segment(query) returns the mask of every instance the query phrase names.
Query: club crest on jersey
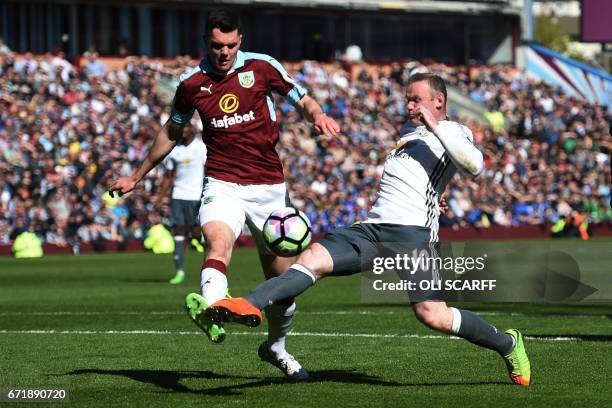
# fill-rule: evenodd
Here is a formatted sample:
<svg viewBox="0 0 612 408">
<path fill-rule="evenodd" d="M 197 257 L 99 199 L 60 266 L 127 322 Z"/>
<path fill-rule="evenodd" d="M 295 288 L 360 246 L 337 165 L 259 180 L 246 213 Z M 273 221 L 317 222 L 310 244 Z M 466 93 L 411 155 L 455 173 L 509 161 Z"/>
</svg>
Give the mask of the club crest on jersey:
<svg viewBox="0 0 612 408">
<path fill-rule="evenodd" d="M 206 205 L 210 203 L 214 200 L 214 196 L 208 196 L 204 197 L 203 201 L 203 205 Z"/>
<path fill-rule="evenodd" d="M 255 81 L 254 75 L 253 71 L 247 71 L 249 72 L 239 73 L 238 76 L 239 82 L 242 87 L 245 88 L 251 88 L 253 85 Z"/>
</svg>

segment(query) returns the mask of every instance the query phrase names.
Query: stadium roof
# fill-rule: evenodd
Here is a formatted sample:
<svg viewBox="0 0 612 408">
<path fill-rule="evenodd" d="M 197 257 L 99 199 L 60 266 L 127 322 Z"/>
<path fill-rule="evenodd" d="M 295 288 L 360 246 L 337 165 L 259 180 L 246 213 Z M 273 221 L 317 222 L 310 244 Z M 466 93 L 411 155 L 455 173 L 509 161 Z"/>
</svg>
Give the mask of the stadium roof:
<svg viewBox="0 0 612 408">
<path fill-rule="evenodd" d="M 528 75 L 547 82 L 564 90 L 568 94 L 586 100 L 592 103 L 598 103 L 608 107 L 612 104 L 612 76 L 606 72 L 563 56 L 537 44 L 530 44 L 527 50 L 527 62 L 526 67 Z"/>
<path fill-rule="evenodd" d="M 423 13 L 457 13 L 464 14 L 497 13 L 518 15 L 521 11 L 520 7 L 521 1 L 513 0 L 479 0 L 465 1 L 443 0 L 226 0 L 213 3 L 221 5 L 267 6 L 273 5 L 289 7 L 355 10 L 366 11 L 395 11 Z M 185 4 L 191 3 L 201 5 L 204 3 L 193 0 L 173 0 Z"/>
</svg>

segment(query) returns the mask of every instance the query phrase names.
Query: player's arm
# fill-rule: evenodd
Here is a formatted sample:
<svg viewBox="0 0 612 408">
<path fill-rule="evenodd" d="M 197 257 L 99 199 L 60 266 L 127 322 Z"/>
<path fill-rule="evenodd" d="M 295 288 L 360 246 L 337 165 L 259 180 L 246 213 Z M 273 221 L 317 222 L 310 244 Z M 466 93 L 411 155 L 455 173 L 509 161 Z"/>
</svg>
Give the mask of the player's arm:
<svg viewBox="0 0 612 408">
<path fill-rule="evenodd" d="M 177 143 L 182 137 L 184 125 L 175 124 L 172 120 L 168 120 L 161 129 L 155 138 L 150 150 L 142 163 L 135 173 L 130 176 L 120 178 L 112 181 L 109 185 L 109 191 L 112 197 L 116 191 L 119 196 L 127 193 L 133 190 L 138 182 L 144 178 L 149 171 L 159 164 L 170 152 L 175 147 Z"/>
<path fill-rule="evenodd" d="M 309 122 L 313 123 L 315 128 L 318 133 L 334 136 L 338 135 L 340 128 L 336 121 L 325 114 L 320 106 L 313 98 L 308 95 L 305 95 L 294 105 Z"/>
<path fill-rule="evenodd" d="M 430 131 L 436 135 L 442 144 L 454 164 L 462 171 L 475 177 L 479 175 L 483 169 L 484 165 L 483 155 L 468 138 L 462 127 L 455 123 L 449 122 L 438 122 L 434 117 L 432 113 L 424 107 L 421 106 L 416 109 L 420 119 Z"/>
<path fill-rule="evenodd" d="M 312 98 L 306 94 L 306 90 L 297 84 L 288 74 L 284 67 L 272 57 L 267 56 L 268 65 L 265 74 L 272 89 L 285 97 L 310 123 L 314 124 L 315 129 L 318 133 L 330 136 L 334 136 L 338 135 L 340 128 L 336 121 L 325 114 L 319 104 Z"/>
<path fill-rule="evenodd" d="M 481 173 L 484 167 L 483 155 L 474 145 L 471 141 L 466 138 L 461 127 L 447 122 L 439 125 L 437 129 L 434 133 L 438 138 L 444 147 L 449 156 L 456 166 L 462 171 L 475 177 Z"/>
</svg>

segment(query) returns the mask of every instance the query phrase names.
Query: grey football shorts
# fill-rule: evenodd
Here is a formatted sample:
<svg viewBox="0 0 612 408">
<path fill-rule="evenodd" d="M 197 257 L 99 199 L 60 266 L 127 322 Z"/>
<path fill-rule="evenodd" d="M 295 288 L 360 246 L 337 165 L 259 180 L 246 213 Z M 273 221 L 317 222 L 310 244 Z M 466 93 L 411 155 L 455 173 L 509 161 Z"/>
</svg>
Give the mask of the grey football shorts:
<svg viewBox="0 0 612 408">
<path fill-rule="evenodd" d="M 200 200 L 195 201 L 175 199 L 171 199 L 171 221 L 173 226 L 185 225 L 188 226 L 199 226 L 199 219 L 198 215 L 200 206 Z"/>
<path fill-rule="evenodd" d="M 437 250 L 435 244 L 430 243 L 430 229 L 425 227 L 388 224 L 359 223 L 345 228 L 340 228 L 328 234 L 317 242 L 327 249 L 333 259 L 334 267 L 331 276 L 338 276 L 351 275 L 372 270 L 376 258 L 394 258 L 398 255 L 406 254 L 410 256 L 417 254 L 428 257 L 438 257 Z M 406 271 L 396 271 L 401 279 L 418 283 L 422 280 L 440 280 L 439 272 L 432 263 L 428 268 L 418 268 L 413 274 Z M 413 290 L 408 293 L 412 304 L 428 300 L 444 300 L 444 295 L 438 291 L 432 290 Z"/>
</svg>

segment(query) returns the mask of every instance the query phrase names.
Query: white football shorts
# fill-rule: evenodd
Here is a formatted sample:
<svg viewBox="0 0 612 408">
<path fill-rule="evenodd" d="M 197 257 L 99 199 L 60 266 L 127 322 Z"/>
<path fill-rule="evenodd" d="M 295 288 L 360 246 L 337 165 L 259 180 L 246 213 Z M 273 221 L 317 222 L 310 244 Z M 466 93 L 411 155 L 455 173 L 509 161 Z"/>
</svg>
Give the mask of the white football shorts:
<svg viewBox="0 0 612 408">
<path fill-rule="evenodd" d="M 227 224 L 233 232 L 235 237 L 239 237 L 246 223 L 260 250 L 262 242 L 262 231 L 264 223 L 271 212 L 287 206 L 289 202 L 285 183 L 270 185 L 244 185 L 223 181 L 206 176 L 199 214 L 200 226 L 212 221 L 221 221 Z"/>
</svg>

